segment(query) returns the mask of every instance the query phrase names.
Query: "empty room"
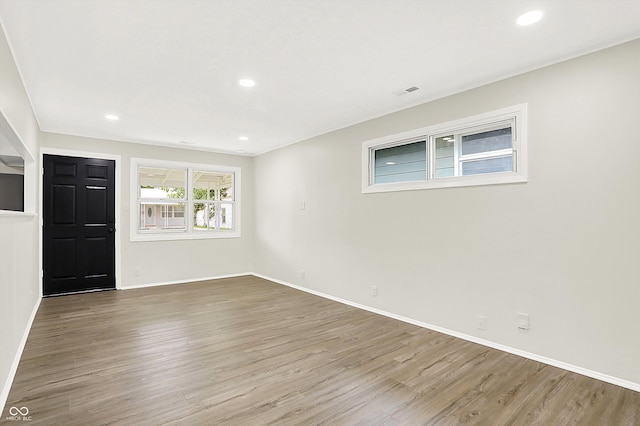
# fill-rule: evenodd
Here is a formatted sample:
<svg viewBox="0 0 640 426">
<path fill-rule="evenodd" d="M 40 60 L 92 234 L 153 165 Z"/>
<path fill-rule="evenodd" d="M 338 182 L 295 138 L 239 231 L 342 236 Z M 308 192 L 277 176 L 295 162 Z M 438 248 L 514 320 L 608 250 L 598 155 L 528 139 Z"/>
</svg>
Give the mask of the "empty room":
<svg viewBox="0 0 640 426">
<path fill-rule="evenodd" d="M 637 329 L 640 294 L 640 143 L 635 131 L 640 118 L 640 6 L 638 0 L 0 0 L 0 424 L 112 425 L 640 425 L 640 334 Z"/>
</svg>

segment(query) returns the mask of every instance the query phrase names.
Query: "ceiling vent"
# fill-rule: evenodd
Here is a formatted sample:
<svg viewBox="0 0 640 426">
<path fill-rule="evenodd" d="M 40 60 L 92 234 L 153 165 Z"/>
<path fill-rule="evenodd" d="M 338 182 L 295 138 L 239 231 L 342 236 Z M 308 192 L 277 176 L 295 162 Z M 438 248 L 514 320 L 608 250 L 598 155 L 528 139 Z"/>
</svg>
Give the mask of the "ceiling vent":
<svg viewBox="0 0 640 426">
<path fill-rule="evenodd" d="M 402 96 L 415 91 L 419 90 L 419 87 L 415 86 L 413 86 L 408 88 L 407 88 L 396 93 L 397 96 Z"/>
</svg>

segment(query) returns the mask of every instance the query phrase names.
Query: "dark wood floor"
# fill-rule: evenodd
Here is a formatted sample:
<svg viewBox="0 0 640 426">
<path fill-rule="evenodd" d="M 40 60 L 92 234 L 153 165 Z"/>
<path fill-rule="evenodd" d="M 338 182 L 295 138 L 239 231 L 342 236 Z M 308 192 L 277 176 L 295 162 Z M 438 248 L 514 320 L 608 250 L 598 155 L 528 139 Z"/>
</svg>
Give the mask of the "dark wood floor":
<svg viewBox="0 0 640 426">
<path fill-rule="evenodd" d="M 31 331 L 0 423 L 15 424 L 7 419 L 10 407 L 28 407 L 31 424 L 58 425 L 149 425 L 172 424 L 207 425 L 221 424 L 254 425 L 272 424 L 425 425 L 483 424 L 488 425 L 640 425 L 640 393 L 337 303 L 254 277 L 239 278 L 125 291 L 103 292 L 43 299 Z"/>
</svg>

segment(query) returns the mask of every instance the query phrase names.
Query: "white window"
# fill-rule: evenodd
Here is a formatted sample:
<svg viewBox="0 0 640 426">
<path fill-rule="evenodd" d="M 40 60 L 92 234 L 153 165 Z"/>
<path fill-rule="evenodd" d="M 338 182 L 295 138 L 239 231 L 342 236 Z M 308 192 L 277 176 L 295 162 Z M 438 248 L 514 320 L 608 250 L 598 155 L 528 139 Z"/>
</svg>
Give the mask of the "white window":
<svg viewBox="0 0 640 426">
<path fill-rule="evenodd" d="M 520 182 L 526 182 L 526 104 L 493 112 L 364 142 L 363 147 L 363 192 L 380 192 Z"/>
<path fill-rule="evenodd" d="M 233 217 L 234 195 L 234 174 L 226 172 L 215 172 L 200 170 L 195 170 L 193 180 L 193 209 L 195 216 L 194 230 L 201 231 L 209 231 L 213 230 L 222 231 L 233 231 L 233 225 L 232 221 L 228 221 L 226 217 Z"/>
<path fill-rule="evenodd" d="M 217 166 L 138 159 L 131 159 L 132 204 L 131 227 L 131 240 L 153 240 L 240 237 L 240 201 L 238 197 L 240 190 L 240 169 L 235 167 Z"/>
</svg>

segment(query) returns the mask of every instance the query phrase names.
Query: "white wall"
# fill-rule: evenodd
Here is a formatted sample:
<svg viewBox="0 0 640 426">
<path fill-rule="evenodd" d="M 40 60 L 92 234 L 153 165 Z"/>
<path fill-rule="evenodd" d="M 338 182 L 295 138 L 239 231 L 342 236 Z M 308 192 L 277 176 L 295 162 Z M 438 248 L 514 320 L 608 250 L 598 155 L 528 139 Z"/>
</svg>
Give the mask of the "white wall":
<svg viewBox="0 0 640 426">
<path fill-rule="evenodd" d="M 56 153 L 62 150 L 69 153 L 118 155 L 121 160 L 115 167 L 120 170 L 121 191 L 117 195 L 120 207 L 120 222 L 116 225 L 118 242 L 120 249 L 120 258 L 116 260 L 121 273 L 118 288 L 123 288 L 191 280 L 247 273 L 253 270 L 252 254 L 253 240 L 253 158 L 249 157 L 127 143 L 42 132 L 41 141 L 43 153 Z M 242 216 L 242 237 L 236 238 L 171 241 L 158 241 L 130 242 L 129 237 L 129 211 L 124 209 L 130 208 L 130 160 L 133 157 L 240 167 L 242 176 L 241 212 Z M 137 267 L 140 271 L 140 275 L 134 275 Z"/>
<path fill-rule="evenodd" d="M 0 410 L 4 405 L 17 363 L 16 355 L 20 352 L 23 339 L 27 330 L 32 313 L 39 300 L 38 255 L 38 219 L 36 215 L 20 214 L 0 214 L 0 406 Z M 0 110 L 24 146 L 23 152 L 37 153 L 39 130 L 20 77 L 5 37 L 4 31 L 0 28 Z M 31 163 L 25 170 L 25 176 L 27 193 L 24 198 L 33 212 L 33 196 L 37 191 L 37 183 L 34 178 L 35 163 Z"/>
<path fill-rule="evenodd" d="M 619 46 L 385 116 L 255 157 L 256 231 L 254 262 L 258 273 L 316 291 L 488 341 L 626 381 L 640 390 L 640 344 L 637 315 L 640 290 L 639 254 L 640 218 L 640 144 L 636 135 L 640 108 L 640 39 Z M 528 102 L 529 183 L 374 194 L 361 194 L 361 143 L 366 140 L 515 105 Z M 529 313 L 532 322 L 529 332 L 516 329 L 517 312 Z M 401 217 L 391 226 L 385 226 L 394 206 L 401 208 Z M 487 316 L 487 330 L 476 329 L 476 315 Z M 371 296 L 371 285 L 378 285 L 379 297 Z"/>
</svg>

